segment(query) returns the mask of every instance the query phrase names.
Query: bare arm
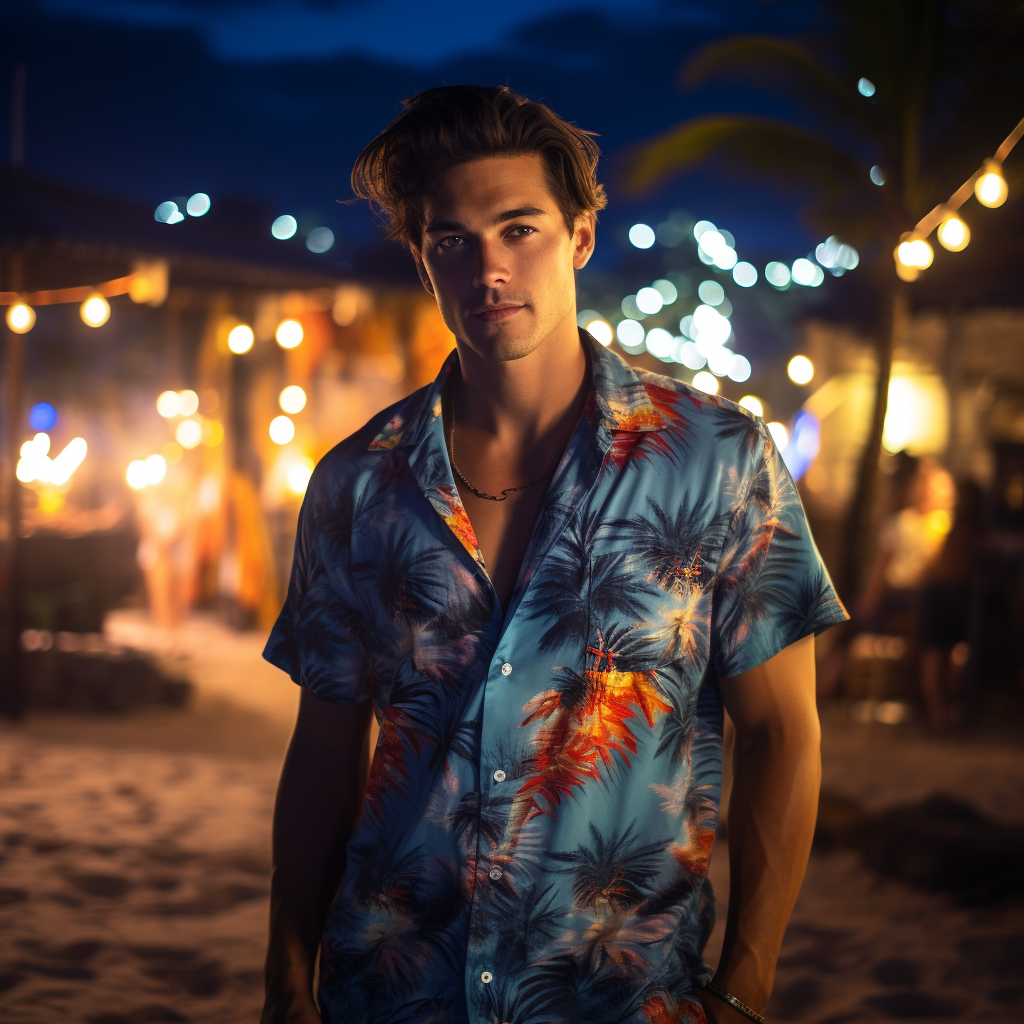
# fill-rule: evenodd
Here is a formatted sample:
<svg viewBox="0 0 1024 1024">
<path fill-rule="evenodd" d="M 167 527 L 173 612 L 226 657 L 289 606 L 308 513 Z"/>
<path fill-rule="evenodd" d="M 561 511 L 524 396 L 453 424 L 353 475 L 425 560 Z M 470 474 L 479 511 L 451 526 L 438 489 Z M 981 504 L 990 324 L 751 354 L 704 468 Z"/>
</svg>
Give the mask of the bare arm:
<svg viewBox="0 0 1024 1024">
<path fill-rule="evenodd" d="M 322 700 L 303 688 L 295 729 L 285 758 L 276 799 L 273 827 L 273 863 L 269 941 L 265 969 L 266 999 L 260 1024 L 316 1024 L 320 1021 L 311 992 L 318 945 L 325 919 L 344 869 L 344 852 L 360 813 L 367 775 L 370 704 L 335 704 Z"/>
<path fill-rule="evenodd" d="M 813 837 L 821 775 L 819 722 L 815 702 L 814 640 L 809 635 L 755 669 L 721 682 L 724 703 L 735 726 L 734 778 L 728 814 L 730 874 L 730 899 L 721 960 L 715 978 L 715 983 L 761 1013 L 771 993 L 776 962 L 783 935 L 803 879 Z M 712 1024 L 746 1020 L 736 1011 L 710 993 L 702 1000 Z"/>
</svg>

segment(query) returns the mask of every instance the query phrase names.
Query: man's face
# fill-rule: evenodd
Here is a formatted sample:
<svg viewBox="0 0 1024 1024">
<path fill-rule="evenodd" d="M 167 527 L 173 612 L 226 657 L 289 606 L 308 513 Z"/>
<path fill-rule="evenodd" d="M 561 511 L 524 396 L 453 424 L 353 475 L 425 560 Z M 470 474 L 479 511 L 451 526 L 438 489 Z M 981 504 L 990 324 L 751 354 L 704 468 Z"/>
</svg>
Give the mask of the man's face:
<svg viewBox="0 0 1024 1024">
<path fill-rule="evenodd" d="M 573 271 L 586 265 L 594 246 L 594 216 L 580 215 L 571 236 L 546 180 L 542 155 L 530 155 L 485 157 L 455 166 L 445 174 L 439 192 L 422 201 L 425 228 L 416 264 L 425 287 L 436 297 L 444 321 L 457 338 L 483 359 L 499 362 L 522 358 L 535 350 L 568 320 L 575 334 L 575 283 Z"/>
</svg>

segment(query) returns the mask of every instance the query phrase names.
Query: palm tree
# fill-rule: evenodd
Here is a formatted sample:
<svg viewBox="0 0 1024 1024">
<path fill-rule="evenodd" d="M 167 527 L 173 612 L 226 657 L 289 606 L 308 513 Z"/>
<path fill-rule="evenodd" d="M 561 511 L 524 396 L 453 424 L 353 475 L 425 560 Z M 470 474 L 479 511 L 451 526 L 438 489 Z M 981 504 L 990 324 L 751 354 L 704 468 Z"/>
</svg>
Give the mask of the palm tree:
<svg viewBox="0 0 1024 1024">
<path fill-rule="evenodd" d="M 901 233 L 908 230 L 978 164 L 983 153 L 953 153 L 940 173 L 926 171 L 921 152 L 930 145 L 929 164 L 938 169 L 949 149 L 950 123 L 961 114 L 958 135 L 970 124 L 962 115 L 980 95 L 988 101 L 1002 68 L 1019 65 L 1014 55 L 1024 22 L 1020 5 L 998 0 L 909 0 L 896 4 L 878 0 L 833 6 L 833 31 L 829 39 L 799 42 L 761 35 L 739 35 L 703 47 L 686 63 L 681 81 L 690 87 L 717 79 L 742 80 L 809 105 L 819 127 L 815 129 L 790 121 L 740 114 L 720 114 L 691 118 L 637 148 L 626 161 L 625 185 L 636 194 L 709 160 L 734 170 L 808 186 L 815 197 L 807 210 L 814 223 L 874 254 L 873 275 L 885 299 L 886 319 L 874 339 L 878 371 L 868 437 L 859 465 L 841 574 L 842 590 L 855 596 L 864 582 L 878 487 L 878 469 L 893 353 L 909 309 L 909 287 L 897 279 L 891 256 Z M 884 188 L 872 185 L 867 169 L 875 163 L 884 170 Z M 871 101 L 859 94 L 856 83 L 863 76 L 876 87 Z"/>
</svg>

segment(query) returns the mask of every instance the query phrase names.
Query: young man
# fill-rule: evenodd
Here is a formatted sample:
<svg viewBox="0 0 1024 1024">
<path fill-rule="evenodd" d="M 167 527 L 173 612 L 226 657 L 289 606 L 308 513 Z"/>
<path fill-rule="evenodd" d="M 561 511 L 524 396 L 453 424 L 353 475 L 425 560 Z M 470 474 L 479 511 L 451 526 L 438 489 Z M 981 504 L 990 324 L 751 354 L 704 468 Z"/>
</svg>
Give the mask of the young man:
<svg viewBox="0 0 1024 1024">
<path fill-rule="evenodd" d="M 463 1023 L 744 1021 L 768 1000 L 781 938 L 805 869 L 813 829 L 820 772 L 812 636 L 845 616 L 811 539 L 797 493 L 763 423 L 735 406 L 670 379 L 635 370 L 577 329 L 574 275 L 591 257 L 603 191 L 596 181 L 597 148 L 587 134 L 504 88 L 454 87 L 420 93 L 360 157 L 353 173 L 354 190 L 382 211 L 411 254 L 458 345 L 434 382 L 378 416 L 319 462 L 302 509 L 288 599 L 264 653 L 304 688 L 276 805 L 265 1022 L 452 1022 Z M 735 779 L 730 810 L 731 891 L 723 957 L 714 978 L 700 956 L 715 916 L 706 871 L 714 840 L 721 779 L 723 703 L 736 725 Z M 371 708 L 380 730 L 366 779 Z M 319 1012 L 311 992 L 319 944 Z"/>
</svg>

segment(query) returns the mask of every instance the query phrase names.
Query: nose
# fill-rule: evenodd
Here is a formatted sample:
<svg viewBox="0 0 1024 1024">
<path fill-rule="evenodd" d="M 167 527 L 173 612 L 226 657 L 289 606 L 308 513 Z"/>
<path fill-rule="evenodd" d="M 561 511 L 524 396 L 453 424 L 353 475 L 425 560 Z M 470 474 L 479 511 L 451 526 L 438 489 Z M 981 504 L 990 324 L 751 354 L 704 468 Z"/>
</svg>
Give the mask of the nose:
<svg viewBox="0 0 1024 1024">
<path fill-rule="evenodd" d="M 497 241 L 487 240 L 481 240 L 478 245 L 477 252 L 477 263 L 474 276 L 474 287 L 488 289 L 508 284 L 511 274 L 504 247 Z"/>
</svg>

